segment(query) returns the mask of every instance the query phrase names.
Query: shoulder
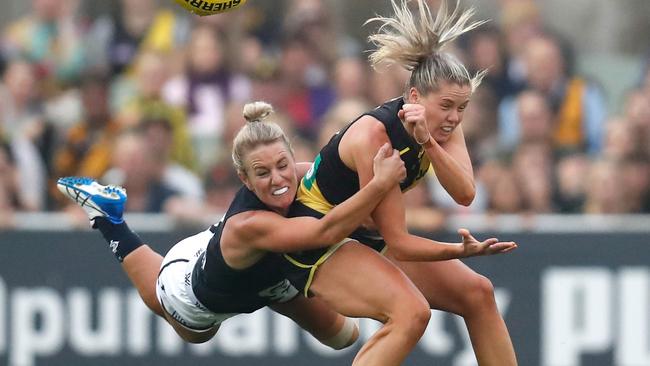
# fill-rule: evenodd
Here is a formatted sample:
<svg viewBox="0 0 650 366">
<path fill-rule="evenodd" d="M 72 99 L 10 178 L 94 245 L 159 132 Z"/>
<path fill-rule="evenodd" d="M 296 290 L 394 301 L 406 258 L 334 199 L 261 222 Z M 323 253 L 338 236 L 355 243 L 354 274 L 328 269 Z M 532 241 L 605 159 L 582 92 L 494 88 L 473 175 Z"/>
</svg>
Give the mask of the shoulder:
<svg viewBox="0 0 650 366">
<path fill-rule="evenodd" d="M 350 140 L 354 141 L 356 145 L 365 146 L 377 143 L 384 143 L 387 139 L 387 131 L 385 125 L 378 119 L 370 115 L 364 115 L 349 128 Z"/>
<path fill-rule="evenodd" d="M 227 220 L 224 229 L 230 231 L 238 237 L 248 237 L 258 235 L 263 232 L 273 218 L 273 216 L 279 216 L 271 211 L 257 210 L 251 210 L 239 213 L 232 216 Z"/>
</svg>

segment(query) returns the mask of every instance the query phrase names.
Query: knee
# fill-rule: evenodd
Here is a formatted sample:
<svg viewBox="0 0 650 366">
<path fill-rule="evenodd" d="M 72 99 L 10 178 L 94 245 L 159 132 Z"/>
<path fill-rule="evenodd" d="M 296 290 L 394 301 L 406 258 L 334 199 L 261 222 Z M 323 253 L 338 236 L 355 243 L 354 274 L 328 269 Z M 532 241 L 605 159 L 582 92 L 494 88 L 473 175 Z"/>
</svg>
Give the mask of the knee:
<svg viewBox="0 0 650 366">
<path fill-rule="evenodd" d="M 392 318 L 396 325 L 401 327 L 410 335 L 415 338 L 419 339 L 425 331 L 431 316 L 430 307 L 426 300 L 418 298 L 417 300 L 406 302 L 398 309 Z"/>
<path fill-rule="evenodd" d="M 464 290 L 462 296 L 462 307 L 463 315 L 477 311 L 491 310 L 496 309 L 496 304 L 494 296 L 494 287 L 491 281 L 484 276 L 477 274 L 469 282 L 467 287 Z"/>
</svg>

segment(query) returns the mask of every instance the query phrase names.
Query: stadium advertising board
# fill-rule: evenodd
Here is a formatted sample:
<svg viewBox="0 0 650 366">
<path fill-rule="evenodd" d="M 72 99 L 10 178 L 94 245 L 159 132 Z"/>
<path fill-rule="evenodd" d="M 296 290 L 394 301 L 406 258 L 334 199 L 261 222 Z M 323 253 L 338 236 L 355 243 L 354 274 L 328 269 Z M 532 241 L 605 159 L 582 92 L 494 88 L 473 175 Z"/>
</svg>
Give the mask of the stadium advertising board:
<svg viewBox="0 0 650 366">
<path fill-rule="evenodd" d="M 0 363 L 11 366 L 106 365 L 257 365 L 349 365 L 359 345 L 345 351 L 330 351 L 295 326 L 290 320 L 266 310 L 228 320 L 213 341 L 202 345 L 185 345 L 162 320 L 156 318 L 146 309 L 98 235 L 90 232 L 1 232 L 2 254 L 0 259 Z M 586 234 L 518 234 L 500 238 L 519 242 L 519 249 L 509 255 L 469 259 L 466 263 L 492 280 L 496 289 L 497 301 L 509 327 L 522 366 L 650 366 L 650 244 L 646 234 Z M 462 318 L 434 311 L 427 331 L 405 365 L 440 365 L 463 366 L 476 365 Z M 142 235 L 150 243 L 169 243 L 153 247 L 162 251 L 185 234 L 146 234 Z M 377 329 L 377 322 L 364 319 L 361 323 L 361 336 L 364 340 Z M 440 240 L 456 240 L 449 235 L 435 235 Z M 476 237 L 492 236 L 489 232 Z"/>
</svg>

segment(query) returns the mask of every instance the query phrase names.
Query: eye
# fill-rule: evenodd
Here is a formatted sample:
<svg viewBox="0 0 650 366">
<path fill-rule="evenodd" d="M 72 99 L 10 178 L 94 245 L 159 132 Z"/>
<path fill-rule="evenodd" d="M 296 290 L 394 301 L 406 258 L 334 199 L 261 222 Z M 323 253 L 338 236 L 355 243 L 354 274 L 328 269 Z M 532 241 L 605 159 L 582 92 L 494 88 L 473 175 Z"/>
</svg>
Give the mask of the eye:
<svg viewBox="0 0 650 366">
<path fill-rule="evenodd" d="M 257 170 L 255 173 L 256 176 L 259 177 L 263 177 L 268 175 L 269 173 L 269 171 L 265 170 Z"/>
</svg>

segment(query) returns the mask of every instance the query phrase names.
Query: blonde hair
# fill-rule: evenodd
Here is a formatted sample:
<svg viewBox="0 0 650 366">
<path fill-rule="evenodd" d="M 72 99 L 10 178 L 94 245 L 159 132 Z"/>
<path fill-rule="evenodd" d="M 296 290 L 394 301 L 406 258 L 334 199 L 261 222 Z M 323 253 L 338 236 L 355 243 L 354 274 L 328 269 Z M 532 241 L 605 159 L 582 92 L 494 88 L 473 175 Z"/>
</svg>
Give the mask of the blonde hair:
<svg viewBox="0 0 650 366">
<path fill-rule="evenodd" d="M 245 174 L 246 170 L 244 159 L 249 152 L 260 145 L 272 144 L 278 141 L 282 141 L 293 156 L 293 151 L 290 143 L 283 131 L 276 123 L 263 121 L 273 112 L 273 108 L 270 104 L 260 101 L 255 102 L 247 103 L 243 108 L 243 115 L 247 122 L 238 132 L 233 141 L 232 158 L 234 166 L 238 172 Z"/>
<path fill-rule="evenodd" d="M 377 33 L 369 36 L 369 41 L 378 47 L 369 57 L 371 64 L 375 69 L 380 63 L 396 64 L 412 72 L 408 87 L 414 87 L 420 92 L 424 94 L 438 89 L 440 81 L 447 81 L 463 85 L 469 85 L 472 92 L 478 87 L 486 71 L 479 72 L 472 77 L 461 61 L 451 54 L 440 51 L 443 47 L 463 34 L 484 24 L 487 20 L 470 22 L 475 10 L 471 8 L 461 11 L 458 0 L 453 11 L 449 13 L 446 0 L 442 0 L 439 10 L 434 19 L 428 6 L 424 0 L 417 0 L 419 16 L 414 15 L 409 8 L 407 0 L 400 0 L 399 5 L 395 0 L 391 0 L 392 6 L 395 13 L 393 17 L 377 17 L 369 19 L 365 24 L 376 22 L 380 23 Z"/>
</svg>

